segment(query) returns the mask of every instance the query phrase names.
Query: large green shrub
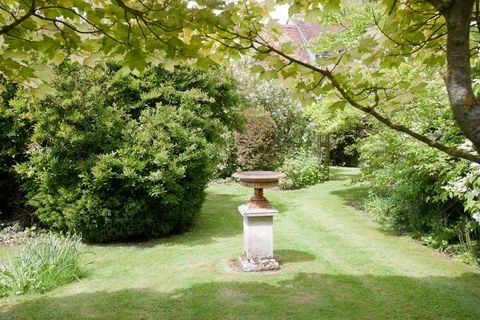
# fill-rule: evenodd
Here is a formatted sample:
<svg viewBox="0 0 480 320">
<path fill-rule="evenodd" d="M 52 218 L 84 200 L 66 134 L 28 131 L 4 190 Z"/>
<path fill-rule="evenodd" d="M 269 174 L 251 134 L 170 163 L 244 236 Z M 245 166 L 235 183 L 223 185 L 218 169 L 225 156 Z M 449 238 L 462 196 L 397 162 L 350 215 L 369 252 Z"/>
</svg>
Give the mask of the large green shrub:
<svg viewBox="0 0 480 320">
<path fill-rule="evenodd" d="M 323 182 L 328 179 L 328 168 L 326 168 L 320 164 L 316 156 L 306 151 L 301 151 L 293 156 L 286 159 L 283 164 L 278 170 L 286 174 L 286 177 L 281 180 L 280 185 L 281 189 L 297 189 Z"/>
<path fill-rule="evenodd" d="M 4 220 L 13 216 L 16 218 L 21 218 L 22 213 L 27 212 L 25 206 L 24 195 L 21 189 L 17 174 L 14 169 L 14 165 L 21 162 L 25 159 L 25 154 L 29 133 L 29 124 L 27 120 L 18 118 L 9 106 L 9 101 L 16 95 L 17 89 L 16 85 L 3 79 L 0 74 L 0 88 L 4 88 L 0 95 L 0 219 Z"/>
<path fill-rule="evenodd" d="M 37 209 L 36 213 L 41 222 L 52 229 L 79 232 L 87 241 L 102 242 L 138 238 L 160 237 L 181 231 L 190 226 L 198 214 L 204 197 L 203 192 L 213 171 L 224 126 L 235 124 L 233 81 L 220 75 L 183 68 L 171 72 L 158 68 L 152 68 L 143 76 L 126 75 L 114 68 L 79 69 L 73 65 L 64 65 L 53 81 L 58 92 L 41 100 L 25 95 L 16 99 L 12 104 L 20 115 L 27 113 L 32 116 L 34 128 L 30 143 L 28 160 L 16 168 L 23 178 L 29 202 Z"/>
</svg>

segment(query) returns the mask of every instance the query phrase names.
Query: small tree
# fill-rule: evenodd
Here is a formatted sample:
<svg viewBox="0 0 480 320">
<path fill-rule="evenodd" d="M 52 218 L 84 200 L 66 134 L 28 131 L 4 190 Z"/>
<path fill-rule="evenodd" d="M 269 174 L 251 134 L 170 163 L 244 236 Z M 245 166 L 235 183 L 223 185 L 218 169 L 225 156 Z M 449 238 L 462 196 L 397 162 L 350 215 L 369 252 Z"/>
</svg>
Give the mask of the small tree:
<svg viewBox="0 0 480 320">
<path fill-rule="evenodd" d="M 245 127 L 243 132 L 237 133 L 236 138 L 238 161 L 240 166 L 248 170 L 266 170 L 274 168 L 277 161 L 276 146 L 276 132 L 277 128 L 275 123 L 268 112 L 260 109 L 251 108 L 241 112 L 245 120 Z"/>
</svg>

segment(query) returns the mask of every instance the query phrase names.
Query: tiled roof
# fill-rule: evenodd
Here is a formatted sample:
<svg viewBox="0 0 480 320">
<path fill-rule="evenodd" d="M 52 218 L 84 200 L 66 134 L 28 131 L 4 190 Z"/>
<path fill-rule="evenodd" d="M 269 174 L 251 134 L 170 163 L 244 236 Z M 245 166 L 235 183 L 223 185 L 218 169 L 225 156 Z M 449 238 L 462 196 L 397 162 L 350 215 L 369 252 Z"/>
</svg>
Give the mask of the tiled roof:
<svg viewBox="0 0 480 320">
<path fill-rule="evenodd" d="M 307 50 L 301 46 L 308 44 L 308 40 L 307 42 L 305 38 L 304 40 L 301 33 L 299 30 L 296 25 L 284 25 L 283 27 L 282 25 L 283 33 L 283 34 L 287 37 L 298 47 L 295 51 L 293 56 L 297 59 L 303 61 L 311 61 L 311 59 Z"/>
</svg>

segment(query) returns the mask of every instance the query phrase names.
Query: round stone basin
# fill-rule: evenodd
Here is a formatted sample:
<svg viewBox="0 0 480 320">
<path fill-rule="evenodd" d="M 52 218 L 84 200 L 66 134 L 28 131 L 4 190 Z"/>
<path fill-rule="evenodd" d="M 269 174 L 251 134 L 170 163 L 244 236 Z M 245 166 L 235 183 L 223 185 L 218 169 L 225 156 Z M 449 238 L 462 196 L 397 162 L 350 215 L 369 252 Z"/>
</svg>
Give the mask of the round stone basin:
<svg viewBox="0 0 480 320">
<path fill-rule="evenodd" d="M 240 172 L 233 174 L 233 177 L 238 178 L 242 186 L 258 189 L 272 188 L 278 186 L 279 183 L 279 179 L 285 177 L 285 174 L 279 172 L 269 171 L 247 171 L 245 172 Z"/>
</svg>

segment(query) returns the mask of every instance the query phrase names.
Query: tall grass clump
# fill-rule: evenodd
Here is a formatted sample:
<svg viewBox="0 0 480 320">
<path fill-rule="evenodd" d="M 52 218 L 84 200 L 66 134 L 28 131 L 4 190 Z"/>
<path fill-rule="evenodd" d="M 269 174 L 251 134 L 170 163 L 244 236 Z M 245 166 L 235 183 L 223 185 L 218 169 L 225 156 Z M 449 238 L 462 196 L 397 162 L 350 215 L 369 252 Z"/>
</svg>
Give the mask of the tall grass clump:
<svg viewBox="0 0 480 320">
<path fill-rule="evenodd" d="M 40 238 L 27 242 L 18 254 L 11 254 L 5 259 L 0 259 L 0 296 L 17 295 L 36 292 L 37 293 L 42 293 L 78 279 L 80 274 L 79 251 L 81 242 L 79 236 L 71 236 L 64 238 L 51 234 L 44 238 Z"/>
</svg>

